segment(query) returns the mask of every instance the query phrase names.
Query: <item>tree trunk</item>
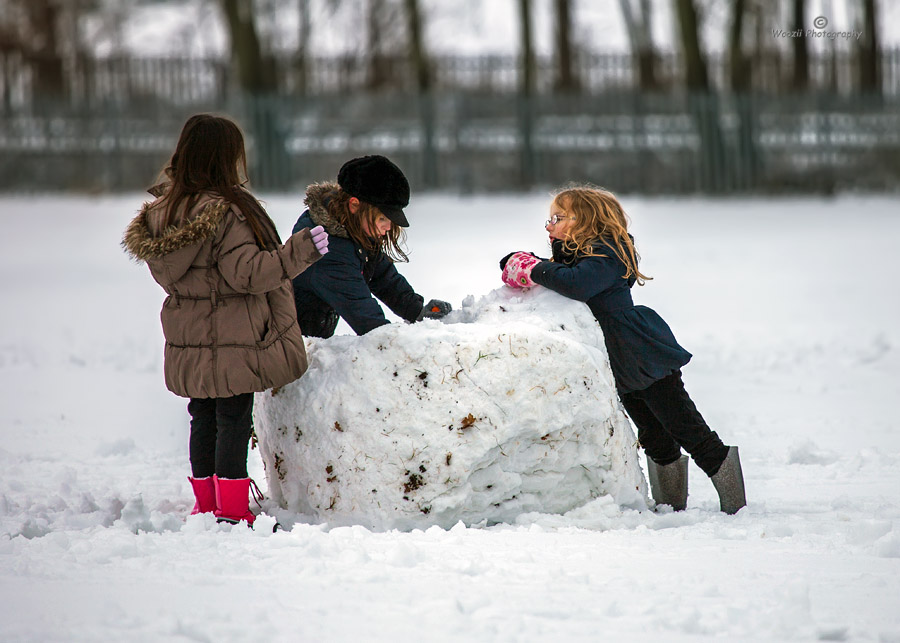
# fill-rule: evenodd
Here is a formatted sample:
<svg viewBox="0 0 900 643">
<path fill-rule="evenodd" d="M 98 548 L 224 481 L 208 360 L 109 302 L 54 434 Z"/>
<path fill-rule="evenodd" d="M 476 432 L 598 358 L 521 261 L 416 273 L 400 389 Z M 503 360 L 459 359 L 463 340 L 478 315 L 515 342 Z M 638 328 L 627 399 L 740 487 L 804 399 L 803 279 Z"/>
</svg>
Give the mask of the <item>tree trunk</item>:
<svg viewBox="0 0 900 643">
<path fill-rule="evenodd" d="M 793 51 L 793 69 L 792 90 L 800 92 L 805 91 L 809 85 L 809 57 L 808 44 L 806 36 L 805 9 L 805 0 L 793 0 L 793 21 L 792 28 L 796 33 L 796 37 L 791 38 Z"/>
<path fill-rule="evenodd" d="M 65 94 L 65 81 L 62 56 L 58 40 L 59 7 L 55 3 L 48 0 L 32 0 L 27 7 L 31 31 L 29 39 L 33 47 L 31 54 L 35 71 L 35 94 L 40 98 L 59 99 Z"/>
<path fill-rule="evenodd" d="M 298 0 L 299 29 L 298 30 L 298 43 L 295 60 L 298 89 L 301 94 L 306 93 L 309 82 L 308 76 L 309 68 L 309 56 L 310 52 L 309 43 L 311 31 L 311 20 L 309 4 L 309 0 Z"/>
<path fill-rule="evenodd" d="M 689 90 L 697 92 L 707 92 L 709 88 L 708 74 L 705 60 L 700 45 L 698 29 L 697 13 L 693 0 L 676 0 L 677 19 L 679 24 L 682 48 L 686 69 L 686 86 Z"/>
<path fill-rule="evenodd" d="M 860 80 L 860 88 L 863 93 L 870 94 L 877 94 L 881 92 L 880 62 L 877 34 L 878 23 L 875 0 L 862 0 L 863 18 L 862 33 L 859 50 Z"/>
<path fill-rule="evenodd" d="M 687 103 L 693 114 L 700 143 L 698 151 L 697 185 L 700 190 L 707 193 L 721 193 L 727 189 L 727 185 L 733 177 L 733 165 L 729 164 L 730 159 L 726 152 L 726 147 L 720 124 L 720 107 L 718 95 L 711 91 L 705 59 L 700 45 L 697 13 L 693 0 L 675 0 L 686 68 L 686 86 L 688 90 Z"/>
<path fill-rule="evenodd" d="M 387 84 L 389 77 L 388 61 L 383 48 L 382 41 L 384 37 L 382 26 L 382 21 L 386 8 L 384 0 L 368 0 L 368 13 L 366 17 L 366 22 L 368 53 L 368 88 L 373 89 L 379 89 Z"/>
<path fill-rule="evenodd" d="M 423 45 L 421 13 L 418 0 L 404 0 L 404 6 L 407 17 L 409 53 L 415 76 L 415 84 L 418 92 L 427 92 L 431 86 L 431 75 L 427 56 Z"/>
<path fill-rule="evenodd" d="M 639 87 L 643 90 L 653 90 L 657 88 L 656 69 L 656 55 L 652 42 L 651 9 L 649 0 L 639 0 L 639 15 L 636 15 L 635 9 L 632 5 L 632 0 L 621 0 L 619 2 L 629 39 L 633 57 L 636 62 Z"/>
<path fill-rule="evenodd" d="M 747 57 L 743 45 L 744 20 L 746 5 L 745 0 L 734 0 L 732 20 L 729 37 L 729 63 L 730 85 L 733 92 L 743 93 L 749 90 L 749 67 Z"/>
<path fill-rule="evenodd" d="M 428 59 L 423 43 L 422 17 L 418 0 L 404 0 L 404 8 L 407 20 L 409 56 L 415 76 L 415 86 L 418 94 L 419 112 L 422 130 L 422 152 L 421 174 L 423 187 L 432 188 L 437 186 L 437 154 L 434 143 L 435 139 L 435 111 L 431 89 L 431 77 Z"/>
<path fill-rule="evenodd" d="M 261 49 L 252 8 L 252 3 L 245 0 L 221 0 L 230 33 L 232 58 L 236 66 L 239 87 L 250 94 L 263 94 L 275 90 L 274 76 L 270 65 L 265 64 Z"/>
<path fill-rule="evenodd" d="M 556 30 L 556 49 L 557 75 L 555 83 L 556 89 L 565 92 L 571 92 L 576 90 L 578 86 L 573 67 L 572 20 L 571 4 L 570 0 L 555 0 Z"/>
<path fill-rule="evenodd" d="M 529 96 L 533 94 L 535 86 L 535 63 L 533 45 L 531 11 L 531 0 L 519 0 L 520 18 L 521 74 L 522 72 L 520 88 L 522 93 Z"/>
<path fill-rule="evenodd" d="M 520 16 L 521 62 L 521 72 L 520 95 L 518 101 L 519 111 L 518 115 L 521 141 L 520 150 L 520 187 L 527 188 L 533 185 L 535 177 L 535 165 L 533 143 L 533 106 L 532 101 L 535 88 L 535 66 L 532 37 L 531 8 L 531 0 L 519 0 Z"/>
</svg>

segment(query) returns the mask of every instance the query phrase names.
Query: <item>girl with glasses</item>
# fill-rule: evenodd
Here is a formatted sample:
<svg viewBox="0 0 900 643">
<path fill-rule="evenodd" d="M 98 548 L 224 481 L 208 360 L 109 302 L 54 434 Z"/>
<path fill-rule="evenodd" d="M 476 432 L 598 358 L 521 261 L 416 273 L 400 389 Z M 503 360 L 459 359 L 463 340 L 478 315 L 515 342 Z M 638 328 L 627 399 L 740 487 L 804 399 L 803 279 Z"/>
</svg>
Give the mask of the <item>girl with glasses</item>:
<svg viewBox="0 0 900 643">
<path fill-rule="evenodd" d="M 546 227 L 551 242 L 552 258 L 546 261 L 526 252 L 514 252 L 500 260 L 504 283 L 517 289 L 540 285 L 587 304 L 602 329 L 617 389 L 624 407 L 637 428 L 639 441 L 646 453 L 651 492 L 656 503 L 671 505 L 676 511 L 686 508 L 688 457 L 681 454 L 682 447 L 712 481 L 718 493 L 721 510 L 732 515 L 746 504 L 743 479 L 737 446 L 726 446 L 707 424 L 685 390 L 680 371 L 692 355 L 679 345 L 666 322 L 652 309 L 632 303 L 631 289 L 635 283 L 643 286 L 648 277 L 640 272 L 633 237 L 627 232 L 628 221 L 621 205 L 612 192 L 592 187 L 575 187 L 561 190 L 552 201 Z"/>
</svg>

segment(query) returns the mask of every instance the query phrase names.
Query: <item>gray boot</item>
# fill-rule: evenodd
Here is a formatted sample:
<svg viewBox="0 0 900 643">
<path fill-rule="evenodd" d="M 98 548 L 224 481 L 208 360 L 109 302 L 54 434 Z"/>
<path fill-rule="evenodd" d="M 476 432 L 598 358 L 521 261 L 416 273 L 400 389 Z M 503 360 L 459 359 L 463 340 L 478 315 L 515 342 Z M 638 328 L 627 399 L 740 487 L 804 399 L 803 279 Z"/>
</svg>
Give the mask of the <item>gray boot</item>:
<svg viewBox="0 0 900 643">
<path fill-rule="evenodd" d="M 647 462 L 651 494 L 657 505 L 664 504 L 670 505 L 676 511 L 680 511 L 686 508 L 688 492 L 688 456 L 682 455 L 678 460 L 668 465 L 660 466 L 648 457 Z"/>
<path fill-rule="evenodd" d="M 735 514 L 746 505 L 745 489 L 739 456 L 738 447 L 731 446 L 725 459 L 717 472 L 711 479 L 719 496 L 721 511 L 730 514 Z"/>
</svg>

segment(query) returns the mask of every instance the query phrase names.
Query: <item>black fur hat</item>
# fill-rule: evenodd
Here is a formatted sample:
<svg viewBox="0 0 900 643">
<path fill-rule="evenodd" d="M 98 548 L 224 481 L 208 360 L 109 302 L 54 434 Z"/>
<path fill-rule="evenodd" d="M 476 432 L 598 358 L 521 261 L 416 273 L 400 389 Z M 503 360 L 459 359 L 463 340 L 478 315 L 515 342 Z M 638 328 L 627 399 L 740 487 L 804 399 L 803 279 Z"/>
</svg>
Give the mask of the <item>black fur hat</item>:
<svg viewBox="0 0 900 643">
<path fill-rule="evenodd" d="M 379 155 L 370 155 L 349 160 L 340 169 L 337 179 L 339 185 L 348 194 L 377 207 L 395 224 L 407 228 L 409 224 L 403 210 L 409 203 L 410 192 L 409 183 L 401 170 L 386 157 Z"/>
</svg>

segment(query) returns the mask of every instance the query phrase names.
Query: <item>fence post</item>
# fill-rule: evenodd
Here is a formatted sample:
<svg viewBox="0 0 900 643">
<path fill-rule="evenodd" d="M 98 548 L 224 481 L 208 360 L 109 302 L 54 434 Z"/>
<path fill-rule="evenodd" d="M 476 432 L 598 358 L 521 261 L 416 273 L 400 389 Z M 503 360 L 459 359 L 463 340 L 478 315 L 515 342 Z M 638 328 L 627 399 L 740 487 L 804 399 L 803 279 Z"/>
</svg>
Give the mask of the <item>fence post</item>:
<svg viewBox="0 0 900 643">
<path fill-rule="evenodd" d="M 292 166 L 286 147 L 288 133 L 281 124 L 282 106 L 275 95 L 263 95 L 245 94 L 243 102 L 247 121 L 254 138 L 255 147 L 252 162 L 254 167 L 253 182 L 260 188 L 276 190 L 287 190 L 291 184 Z"/>
<path fill-rule="evenodd" d="M 758 186 L 760 162 L 757 140 L 757 124 L 759 117 L 758 103 L 752 93 L 742 93 L 734 96 L 736 114 L 738 122 L 737 143 L 737 161 L 735 171 L 737 176 L 736 187 L 742 190 L 755 190 Z"/>
<path fill-rule="evenodd" d="M 436 125 L 435 104 L 433 92 L 426 89 L 418 94 L 419 113 L 421 121 L 422 141 L 422 180 L 424 188 L 428 189 L 438 187 L 438 175 L 437 168 L 438 162 L 435 135 Z"/>
<path fill-rule="evenodd" d="M 723 191 L 725 174 L 728 170 L 726 166 L 727 160 L 724 150 L 724 144 L 719 117 L 720 112 L 717 94 L 691 92 L 688 96 L 688 104 L 695 121 L 695 125 L 699 138 L 699 178 L 697 187 L 704 193 L 718 193 Z"/>
<path fill-rule="evenodd" d="M 534 99 L 528 92 L 521 92 L 517 98 L 520 136 L 520 186 L 527 189 L 533 186 L 535 178 L 535 165 L 533 135 L 534 113 Z"/>
</svg>

